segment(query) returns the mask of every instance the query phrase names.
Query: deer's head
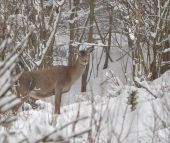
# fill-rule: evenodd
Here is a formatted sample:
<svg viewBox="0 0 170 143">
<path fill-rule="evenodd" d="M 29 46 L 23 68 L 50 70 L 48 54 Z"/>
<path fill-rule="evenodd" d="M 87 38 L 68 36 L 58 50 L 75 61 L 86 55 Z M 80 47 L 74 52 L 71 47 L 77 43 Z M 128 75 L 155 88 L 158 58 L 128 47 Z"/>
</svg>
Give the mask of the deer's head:
<svg viewBox="0 0 170 143">
<path fill-rule="evenodd" d="M 84 50 L 80 50 L 80 52 L 77 48 L 74 52 L 74 53 L 76 56 L 76 61 L 83 65 L 87 65 L 89 61 L 89 59 L 90 53 L 95 49 L 92 47 L 90 47 Z"/>
</svg>

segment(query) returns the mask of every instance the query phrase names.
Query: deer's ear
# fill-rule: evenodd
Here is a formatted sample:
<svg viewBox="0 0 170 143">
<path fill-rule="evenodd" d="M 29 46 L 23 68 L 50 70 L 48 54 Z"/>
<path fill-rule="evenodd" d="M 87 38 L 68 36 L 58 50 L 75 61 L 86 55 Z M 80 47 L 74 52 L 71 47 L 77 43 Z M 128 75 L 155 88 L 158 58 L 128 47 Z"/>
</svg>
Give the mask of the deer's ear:
<svg viewBox="0 0 170 143">
<path fill-rule="evenodd" d="M 87 48 L 87 53 L 91 53 L 94 49 L 94 46 Z"/>
</svg>

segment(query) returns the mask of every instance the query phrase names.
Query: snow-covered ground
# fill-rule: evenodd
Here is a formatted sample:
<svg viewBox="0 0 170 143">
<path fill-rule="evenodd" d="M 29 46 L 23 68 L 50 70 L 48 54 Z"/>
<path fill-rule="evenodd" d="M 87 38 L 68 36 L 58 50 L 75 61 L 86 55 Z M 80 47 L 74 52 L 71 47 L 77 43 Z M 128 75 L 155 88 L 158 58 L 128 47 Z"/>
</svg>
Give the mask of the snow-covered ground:
<svg viewBox="0 0 170 143">
<path fill-rule="evenodd" d="M 59 136 L 69 139 L 71 138 L 71 142 L 89 142 L 88 134 L 91 133 L 93 142 L 100 143 L 110 142 L 113 143 L 147 143 L 156 142 L 167 143 L 169 140 L 169 135 L 170 131 L 169 128 L 170 124 L 169 120 L 170 114 L 170 71 L 168 71 L 158 79 L 149 84 L 145 80 L 139 83 L 147 88 L 137 88 L 133 86 L 117 86 L 113 83 L 113 79 L 110 79 L 105 86 L 107 90 L 103 96 L 94 94 L 93 92 L 89 92 L 76 95 L 76 102 L 73 104 L 62 106 L 61 113 L 60 115 L 53 115 L 53 104 L 41 101 L 37 101 L 40 106 L 35 110 L 31 109 L 28 104 L 24 107 L 28 110 L 17 113 L 17 120 L 12 123 L 10 127 L 6 128 L 5 127 L 0 129 L 0 134 L 7 135 L 9 142 L 18 142 L 27 138 L 28 142 L 35 142 L 52 132 L 56 130 L 60 130 L 51 135 L 48 139 L 55 139 Z M 1 138 L 0 142 L 3 142 L 3 138 Z M 153 95 L 157 95 L 156 99 Z M 79 135 L 76 133 L 83 133 Z M 75 139 L 71 137 L 76 136 Z"/>
</svg>

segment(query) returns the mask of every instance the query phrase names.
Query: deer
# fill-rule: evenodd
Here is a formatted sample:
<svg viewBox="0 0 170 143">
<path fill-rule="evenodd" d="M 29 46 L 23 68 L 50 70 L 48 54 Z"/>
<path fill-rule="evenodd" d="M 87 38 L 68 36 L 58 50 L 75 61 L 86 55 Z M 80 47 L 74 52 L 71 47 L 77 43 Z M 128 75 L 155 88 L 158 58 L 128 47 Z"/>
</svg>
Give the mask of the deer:
<svg viewBox="0 0 170 143">
<path fill-rule="evenodd" d="M 64 66 L 65 65 L 51 66 L 51 67 L 40 70 L 30 71 L 23 72 L 18 74 L 19 76 L 17 83 L 14 87 L 15 87 L 15 91 L 19 97 L 23 98 L 24 99 L 30 97 L 31 97 L 37 100 L 49 97 L 54 95 L 55 97 L 55 109 L 54 113 L 56 114 L 60 114 L 60 109 L 62 94 L 68 92 L 71 88 L 74 83 L 81 77 L 84 72 L 86 68 L 86 66 L 89 62 L 90 54 L 93 50 L 94 49 L 93 47 L 89 47 L 89 48 L 79 51 L 78 49 L 73 51 L 76 58 L 75 62 L 74 64 L 69 66 L 70 65 Z"/>
</svg>

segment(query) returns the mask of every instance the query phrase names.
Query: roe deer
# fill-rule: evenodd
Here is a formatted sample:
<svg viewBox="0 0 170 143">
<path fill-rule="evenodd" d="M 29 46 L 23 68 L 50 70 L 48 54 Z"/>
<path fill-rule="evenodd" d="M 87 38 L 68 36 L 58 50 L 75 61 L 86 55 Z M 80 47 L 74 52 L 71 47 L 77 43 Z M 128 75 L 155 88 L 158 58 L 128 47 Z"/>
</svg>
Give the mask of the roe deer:
<svg viewBox="0 0 170 143">
<path fill-rule="evenodd" d="M 18 96 L 22 97 L 23 98 L 31 97 L 36 99 L 40 99 L 55 95 L 55 113 L 56 113 L 60 114 L 60 110 L 61 98 L 62 94 L 69 91 L 71 87 L 75 82 L 83 73 L 89 61 L 89 57 L 94 48 L 90 47 L 85 50 L 81 51 L 77 51 L 76 55 L 77 57 L 75 64 L 71 66 L 63 66 L 65 65 L 57 66 L 53 66 L 47 69 L 40 70 L 36 71 L 26 72 L 21 73 L 16 85 L 15 86 L 15 90 Z"/>
</svg>

